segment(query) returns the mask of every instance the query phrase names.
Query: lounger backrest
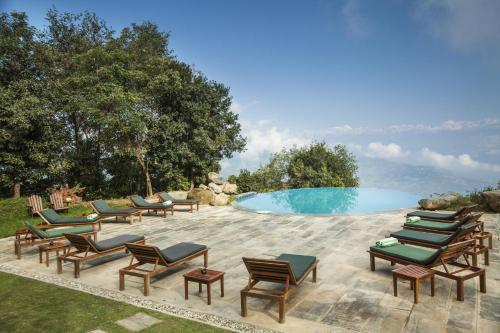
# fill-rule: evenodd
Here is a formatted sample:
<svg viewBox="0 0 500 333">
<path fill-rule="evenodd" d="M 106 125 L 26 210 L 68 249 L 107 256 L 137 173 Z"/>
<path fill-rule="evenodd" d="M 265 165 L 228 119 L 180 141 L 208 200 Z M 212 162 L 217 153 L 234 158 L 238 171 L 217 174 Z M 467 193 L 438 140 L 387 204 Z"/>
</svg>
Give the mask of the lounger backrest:
<svg viewBox="0 0 500 333">
<path fill-rule="evenodd" d="M 441 248 L 442 252 L 434 262 L 434 266 L 437 264 L 452 262 L 456 260 L 464 254 L 464 252 L 474 245 L 477 240 L 473 239 L 472 240 L 468 240 L 452 244 L 445 247 Z"/>
<path fill-rule="evenodd" d="M 61 193 L 57 192 L 53 192 L 55 193 L 50 194 L 50 201 L 51 205 L 54 209 L 65 208 L 65 206 Z"/>
<path fill-rule="evenodd" d="M 174 201 L 174 197 L 173 199 L 167 192 L 160 192 L 158 195 L 160 199 L 164 202 L 169 201 Z"/>
<path fill-rule="evenodd" d="M 50 224 L 56 222 L 61 219 L 61 216 L 55 211 L 52 209 L 48 208 L 38 212 L 38 215 L 46 222 Z"/>
<path fill-rule="evenodd" d="M 27 228 L 42 239 L 49 238 L 49 236 L 46 231 L 45 231 L 42 229 L 40 229 L 26 222 L 24 223 Z"/>
<path fill-rule="evenodd" d="M 481 222 L 477 222 L 471 223 L 469 223 L 459 228 L 454 232 L 453 237 L 452 237 L 455 242 L 464 240 L 468 238 L 477 229 L 481 226 Z"/>
<path fill-rule="evenodd" d="M 476 204 L 472 205 L 470 205 L 462 207 L 462 208 L 452 215 L 452 218 L 457 218 L 461 216 L 464 216 L 470 213 L 479 206 Z"/>
<path fill-rule="evenodd" d="M 99 251 L 89 237 L 89 236 L 78 235 L 74 234 L 66 234 L 65 232 L 64 236 L 70 241 L 71 245 L 77 249 L 79 251 L 84 252 L 88 250 L 92 252 L 94 252 L 98 253 Z"/>
<path fill-rule="evenodd" d="M 146 205 L 150 204 L 142 197 L 138 195 L 131 195 L 130 198 L 134 205 L 138 207 L 148 206 Z"/>
<path fill-rule="evenodd" d="M 43 205 L 41 197 L 37 195 L 32 195 L 28 197 L 28 205 L 31 209 L 31 213 L 37 213 L 43 210 Z"/>
<path fill-rule="evenodd" d="M 99 200 L 92 201 L 91 204 L 96 212 L 99 213 L 105 213 L 109 212 L 113 210 L 104 200 L 98 199 Z"/>
<path fill-rule="evenodd" d="M 243 261 L 252 279 L 260 281 L 264 281 L 278 283 L 286 283 L 287 277 L 290 284 L 296 285 L 297 283 L 290 266 L 289 262 L 280 260 L 259 259 L 255 258 L 251 258 L 243 257 Z"/>
<path fill-rule="evenodd" d="M 474 213 L 466 216 L 459 221 L 457 222 L 455 222 L 457 227 L 457 228 L 470 223 L 475 223 L 482 215 L 482 213 Z"/>
<path fill-rule="evenodd" d="M 159 264 L 167 266 L 169 264 L 165 260 L 161 254 L 159 249 L 155 246 L 147 245 L 142 245 L 130 243 L 126 243 L 125 246 L 130 252 L 140 263 L 144 263 Z"/>
</svg>

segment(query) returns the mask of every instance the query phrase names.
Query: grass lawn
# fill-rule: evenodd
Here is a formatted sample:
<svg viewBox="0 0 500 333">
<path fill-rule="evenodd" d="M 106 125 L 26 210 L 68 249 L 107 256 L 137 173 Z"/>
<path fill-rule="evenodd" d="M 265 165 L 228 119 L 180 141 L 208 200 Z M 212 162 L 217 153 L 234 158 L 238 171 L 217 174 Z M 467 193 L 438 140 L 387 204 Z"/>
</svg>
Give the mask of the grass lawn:
<svg viewBox="0 0 500 333">
<path fill-rule="evenodd" d="M 28 201 L 26 197 L 17 198 L 17 199 L 8 198 L 10 199 L 0 199 L 0 238 L 2 238 L 14 235 L 17 228 L 22 227 L 24 221 L 34 224 L 42 222 L 40 217 L 32 217 L 28 214 L 26 205 Z M 92 212 L 92 209 L 89 204 L 84 202 L 84 203 L 72 205 L 67 213 L 61 214 L 67 216 L 79 216 L 83 214 L 87 214 Z M 107 201 L 111 206 L 120 207 L 125 207 L 127 204 L 127 200 L 123 199 L 115 199 L 117 200 Z M 48 203 L 44 201 L 44 207 L 51 207 Z"/>
<path fill-rule="evenodd" d="M 113 322 L 141 312 L 162 320 L 162 322 L 141 331 L 141 333 L 166 332 L 207 332 L 220 333 L 228 331 L 184 319 L 171 316 L 85 293 L 5 273 L 0 272 L 0 332 L 87 332 L 98 329 L 108 332 L 131 332 Z"/>
</svg>

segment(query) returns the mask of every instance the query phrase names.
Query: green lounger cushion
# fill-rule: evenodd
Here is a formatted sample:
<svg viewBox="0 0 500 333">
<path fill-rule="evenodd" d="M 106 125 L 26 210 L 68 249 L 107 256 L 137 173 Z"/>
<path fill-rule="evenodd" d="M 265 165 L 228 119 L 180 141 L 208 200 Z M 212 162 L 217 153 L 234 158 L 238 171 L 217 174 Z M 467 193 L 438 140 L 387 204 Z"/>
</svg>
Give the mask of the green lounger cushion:
<svg viewBox="0 0 500 333">
<path fill-rule="evenodd" d="M 163 209 L 171 206 L 172 205 L 165 206 L 161 203 L 150 203 L 146 201 L 143 197 L 139 196 L 131 196 L 131 199 L 135 206 L 138 207 L 144 208 L 159 209 Z"/>
<path fill-rule="evenodd" d="M 116 209 L 111 207 L 103 200 L 94 200 L 94 206 L 98 212 L 98 213 L 103 214 L 110 214 L 108 215 L 117 214 L 127 214 L 136 213 L 138 209 L 128 208 L 124 208 Z"/>
<path fill-rule="evenodd" d="M 28 228 L 37 235 L 42 238 L 54 238 L 63 236 L 64 233 L 71 234 L 79 234 L 92 232 L 94 231 L 92 226 L 66 227 L 68 228 L 57 228 L 45 230 L 36 227 L 28 223 L 24 223 Z"/>
<path fill-rule="evenodd" d="M 204 245 L 183 242 L 164 249 L 159 251 L 167 263 L 172 263 L 187 257 L 193 254 L 208 248 Z"/>
<path fill-rule="evenodd" d="M 46 208 L 48 209 L 44 209 L 39 213 L 50 223 L 55 223 L 63 217 L 60 215 L 52 209 Z"/>
<path fill-rule="evenodd" d="M 89 220 L 85 217 L 65 217 L 58 214 L 58 213 L 51 209 L 45 209 L 40 212 L 47 221 L 51 224 L 61 224 L 82 223 L 91 223 L 97 221 L 97 219 L 91 220 Z"/>
<path fill-rule="evenodd" d="M 464 218 L 463 220 L 456 222 L 441 222 L 425 220 L 421 220 L 416 222 L 410 223 L 405 223 L 404 226 L 411 227 L 417 227 L 436 230 L 443 231 L 454 231 L 461 226 L 470 220 L 468 218 Z"/>
<path fill-rule="evenodd" d="M 405 245 L 401 244 L 397 244 L 392 246 L 380 248 L 375 246 L 370 247 L 370 250 L 373 252 L 379 253 L 409 261 L 417 264 L 424 265 L 428 265 L 434 262 L 447 247 L 442 247 L 436 250 L 432 249 L 425 249 L 413 246 Z"/>
<path fill-rule="evenodd" d="M 456 232 L 452 234 L 439 234 L 428 232 L 419 231 L 413 230 L 409 230 L 405 229 L 397 232 L 391 233 L 391 237 L 393 237 L 404 240 L 411 240 L 441 246 L 447 245 L 455 238 Z"/>
<path fill-rule="evenodd" d="M 455 212 L 451 213 L 439 213 L 428 211 L 415 211 L 407 214 L 407 216 L 417 216 L 422 218 L 425 219 L 425 218 L 436 219 L 448 220 L 453 221 L 467 210 L 473 211 L 472 210 L 478 205 L 468 205 L 470 206 L 465 206 L 463 207 L 459 210 Z"/>
<path fill-rule="evenodd" d="M 196 203 L 197 201 L 193 199 L 178 199 L 174 198 L 171 196 L 166 192 L 160 192 L 159 195 L 163 201 L 172 201 L 172 203 Z"/>
<path fill-rule="evenodd" d="M 292 272 L 296 280 L 300 280 L 303 276 L 308 270 L 317 260 L 315 256 L 311 256 L 299 255 L 283 253 L 275 259 L 289 262 L 291 267 Z"/>
<path fill-rule="evenodd" d="M 144 239 L 144 236 L 137 235 L 123 234 L 125 235 L 121 235 L 101 241 L 95 242 L 93 240 L 89 239 L 89 240 L 95 248 L 99 251 L 104 251 L 108 250 L 122 246 L 126 243 L 134 243 Z"/>
</svg>

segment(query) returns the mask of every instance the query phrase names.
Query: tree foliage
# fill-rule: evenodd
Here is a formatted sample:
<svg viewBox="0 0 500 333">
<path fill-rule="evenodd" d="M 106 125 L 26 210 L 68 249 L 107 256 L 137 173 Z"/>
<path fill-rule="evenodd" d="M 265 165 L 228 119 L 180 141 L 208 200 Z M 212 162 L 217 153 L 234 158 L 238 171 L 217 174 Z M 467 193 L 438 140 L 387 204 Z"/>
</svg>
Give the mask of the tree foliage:
<svg viewBox="0 0 500 333">
<path fill-rule="evenodd" d="M 2 195 L 8 195 L 15 183 L 21 184 L 29 191 L 40 191 L 50 184 L 62 183 L 81 184 L 87 188 L 86 193 L 89 197 L 117 196 L 183 187 L 202 181 L 207 172 L 219 169 L 219 161 L 243 149 L 245 145 L 237 115 L 230 111 L 231 99 L 228 88 L 222 84 L 208 79 L 205 75 L 173 56 L 168 48 L 169 35 L 162 32 L 152 23 L 133 24 L 116 34 L 94 14 L 86 12 L 81 14 L 60 13 L 53 9 L 47 13 L 48 26 L 42 33 L 29 25 L 25 14 L 14 12 L 0 16 L 0 93 L 3 101 L 0 107 L 0 162 Z"/>
<path fill-rule="evenodd" d="M 357 177 L 357 166 L 355 158 L 344 145 L 336 145 L 330 149 L 324 142 L 319 143 L 314 143 L 306 147 L 300 148 L 293 148 L 289 150 L 284 150 L 271 156 L 270 161 L 254 172 L 251 172 L 245 169 L 240 171 L 239 176 L 230 176 L 230 181 L 236 182 L 241 192 L 255 191 L 260 192 L 272 191 L 287 188 L 343 187 L 354 187 L 358 186 L 359 181 Z"/>
</svg>

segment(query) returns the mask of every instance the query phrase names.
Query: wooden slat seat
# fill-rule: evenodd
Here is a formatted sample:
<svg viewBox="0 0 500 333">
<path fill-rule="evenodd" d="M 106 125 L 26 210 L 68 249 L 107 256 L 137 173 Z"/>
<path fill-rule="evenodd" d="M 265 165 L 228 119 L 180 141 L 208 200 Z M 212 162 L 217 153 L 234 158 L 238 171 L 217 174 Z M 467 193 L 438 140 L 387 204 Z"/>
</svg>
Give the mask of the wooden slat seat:
<svg viewBox="0 0 500 333">
<path fill-rule="evenodd" d="M 283 324 L 285 315 L 285 302 L 291 292 L 303 282 L 310 272 L 314 273 L 312 279 L 316 283 L 317 266 L 319 261 L 316 257 L 291 254 L 284 253 L 274 259 L 243 258 L 243 261 L 249 273 L 249 278 L 247 286 L 241 290 L 241 313 L 244 318 L 247 314 L 247 310 L 246 297 L 264 298 L 277 300 L 279 304 L 279 322 Z M 268 282 L 282 284 L 284 289 L 280 290 L 266 288 L 260 288 L 254 287 L 260 282 Z"/>
<path fill-rule="evenodd" d="M 69 240 L 71 247 L 75 248 L 76 250 L 68 252 L 58 257 L 58 274 L 62 274 L 62 262 L 74 262 L 74 277 L 78 278 L 80 274 L 80 267 L 81 263 L 114 253 L 126 249 L 125 245 L 127 242 L 137 244 L 144 244 L 145 240 L 144 236 L 136 235 L 121 235 L 100 242 L 96 242 L 89 238 L 84 236 L 69 234 L 63 234 Z"/>
<path fill-rule="evenodd" d="M 148 297 L 150 290 L 150 282 L 151 278 L 172 268 L 180 265 L 202 255 L 204 256 L 204 267 L 208 266 L 208 248 L 204 245 L 183 242 L 161 250 L 158 247 L 150 245 L 126 244 L 126 248 L 131 252 L 132 258 L 128 266 L 119 270 L 119 276 L 120 290 L 125 290 L 125 275 L 140 277 L 144 279 L 144 295 Z M 155 266 L 151 269 L 147 269 L 141 266 L 146 264 L 152 264 Z"/>
<path fill-rule="evenodd" d="M 437 249 L 425 249 L 409 245 L 398 244 L 386 247 L 380 247 L 372 246 L 369 251 L 370 259 L 370 267 L 373 272 L 375 269 L 375 258 L 383 259 L 391 262 L 391 264 L 399 263 L 405 265 L 413 264 L 415 265 L 433 269 L 437 275 L 451 279 L 457 282 L 457 300 L 464 301 L 464 281 L 476 277 L 480 276 L 480 291 L 486 293 L 486 283 L 485 270 L 481 268 L 471 265 L 466 255 L 469 250 L 474 247 L 476 240 L 472 239 L 456 243 Z M 451 271 L 448 266 L 458 267 L 458 269 Z M 465 260 L 465 264 L 458 262 L 461 257 Z"/>
</svg>

